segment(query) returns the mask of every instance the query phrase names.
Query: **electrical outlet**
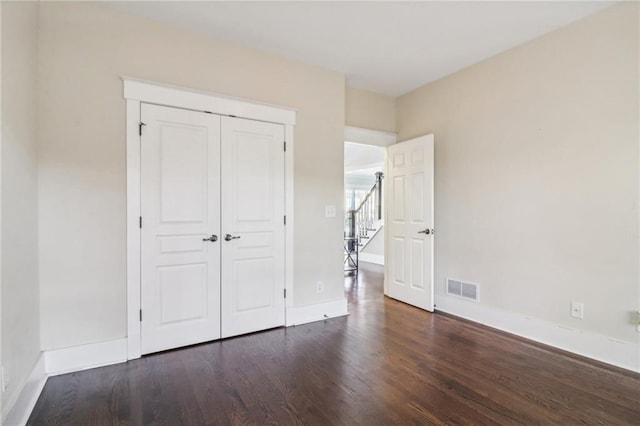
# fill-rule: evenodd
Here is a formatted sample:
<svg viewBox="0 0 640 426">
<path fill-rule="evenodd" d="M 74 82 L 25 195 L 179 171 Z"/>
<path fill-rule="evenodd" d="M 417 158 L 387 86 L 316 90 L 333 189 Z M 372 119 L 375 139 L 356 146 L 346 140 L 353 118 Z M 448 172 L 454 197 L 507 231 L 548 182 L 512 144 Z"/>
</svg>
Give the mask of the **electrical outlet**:
<svg viewBox="0 0 640 426">
<path fill-rule="evenodd" d="M 583 319 L 584 315 L 584 304 L 581 302 L 572 301 L 571 304 L 571 316 L 575 318 L 582 319 Z"/>
<path fill-rule="evenodd" d="M 317 293 L 323 293 L 324 291 L 324 282 L 322 281 L 317 281 L 316 283 L 317 289 Z"/>
</svg>

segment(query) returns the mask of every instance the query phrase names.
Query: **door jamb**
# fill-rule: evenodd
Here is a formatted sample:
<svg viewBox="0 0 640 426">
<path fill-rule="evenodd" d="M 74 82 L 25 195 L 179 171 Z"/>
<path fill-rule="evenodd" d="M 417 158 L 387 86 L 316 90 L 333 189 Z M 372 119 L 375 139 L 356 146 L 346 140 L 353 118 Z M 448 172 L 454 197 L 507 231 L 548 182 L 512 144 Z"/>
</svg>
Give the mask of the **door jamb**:
<svg viewBox="0 0 640 426">
<path fill-rule="evenodd" d="M 296 123 L 296 113 L 295 109 L 224 96 L 171 85 L 122 76 L 124 97 L 126 101 L 126 175 L 127 205 L 126 209 L 127 223 L 127 268 L 127 360 L 141 358 L 141 230 L 140 226 L 141 208 L 141 139 L 140 135 L 141 111 L 141 103 L 147 103 L 175 107 L 280 124 L 285 126 L 285 207 L 286 220 L 285 235 L 285 325 L 287 308 L 293 307 L 294 295 L 293 274 L 294 208 L 294 180 L 293 169 L 294 127 Z"/>
</svg>

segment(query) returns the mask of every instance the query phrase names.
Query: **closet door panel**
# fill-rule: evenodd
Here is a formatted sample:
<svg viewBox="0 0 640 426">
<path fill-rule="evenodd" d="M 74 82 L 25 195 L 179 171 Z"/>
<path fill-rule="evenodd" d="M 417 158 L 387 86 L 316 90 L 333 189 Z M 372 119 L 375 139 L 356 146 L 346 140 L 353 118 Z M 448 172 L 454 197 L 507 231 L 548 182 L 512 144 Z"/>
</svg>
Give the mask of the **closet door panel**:
<svg viewBox="0 0 640 426">
<path fill-rule="evenodd" d="M 220 235 L 220 116 L 161 106 L 141 104 L 141 117 L 144 124 L 141 141 L 142 281 L 141 295 L 142 319 L 142 354 L 213 340 L 220 338 L 220 240 L 213 241 L 212 235 Z"/>
<path fill-rule="evenodd" d="M 285 230 L 284 219 L 285 205 L 284 182 L 284 126 L 280 125 L 228 117 L 222 117 L 222 236 L 222 338 L 284 325 L 284 294 L 285 282 L 284 259 Z"/>
</svg>

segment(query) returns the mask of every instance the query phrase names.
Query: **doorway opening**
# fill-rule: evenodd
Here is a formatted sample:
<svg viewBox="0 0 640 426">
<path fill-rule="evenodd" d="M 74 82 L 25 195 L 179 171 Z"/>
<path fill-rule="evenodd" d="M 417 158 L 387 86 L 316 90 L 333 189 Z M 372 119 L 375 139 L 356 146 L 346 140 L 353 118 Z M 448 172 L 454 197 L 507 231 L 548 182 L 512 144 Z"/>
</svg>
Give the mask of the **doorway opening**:
<svg viewBox="0 0 640 426">
<path fill-rule="evenodd" d="M 344 227 L 345 249 L 345 272 L 357 275 L 360 262 L 365 262 L 384 265 L 383 203 L 383 187 L 385 148 L 376 146 L 350 142 L 345 142 L 344 159 L 344 200 L 345 214 Z"/>
<path fill-rule="evenodd" d="M 382 184 L 382 217 L 384 255 L 382 259 L 384 265 L 383 286 L 385 295 L 411 305 L 433 312 L 434 308 L 434 282 L 433 278 L 434 246 L 434 134 L 428 134 L 396 144 L 396 135 L 359 128 L 347 127 L 345 131 L 345 141 L 368 145 L 373 145 L 384 148 L 385 157 L 383 163 L 386 185 Z M 350 161 L 350 153 L 345 153 L 346 160 Z M 345 251 L 350 251 L 350 247 L 345 243 Z M 363 169 L 366 167 L 354 167 L 353 169 Z M 362 257 L 356 257 L 358 264 Z M 345 261 L 350 256 L 346 252 Z M 345 183 L 349 178 L 345 174 Z M 361 249 L 360 244 L 354 247 Z"/>
<path fill-rule="evenodd" d="M 385 244 L 384 221 L 385 210 L 384 201 L 384 177 L 387 147 L 396 143 L 396 134 L 349 126 L 345 126 L 344 177 L 344 209 L 345 215 L 344 226 L 345 291 L 350 304 L 355 300 L 383 297 L 383 286 L 369 285 L 373 282 L 386 283 L 384 263 Z M 372 274 L 378 278 L 372 280 Z"/>
</svg>

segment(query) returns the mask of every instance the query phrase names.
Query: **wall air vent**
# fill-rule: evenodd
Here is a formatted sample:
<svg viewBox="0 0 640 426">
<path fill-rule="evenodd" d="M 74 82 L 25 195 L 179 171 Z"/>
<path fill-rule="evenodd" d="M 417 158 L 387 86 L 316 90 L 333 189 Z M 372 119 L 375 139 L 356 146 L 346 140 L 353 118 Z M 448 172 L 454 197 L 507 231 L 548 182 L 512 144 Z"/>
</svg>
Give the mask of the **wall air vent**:
<svg viewBox="0 0 640 426">
<path fill-rule="evenodd" d="M 478 284 L 461 281 L 459 280 L 447 279 L 446 288 L 446 294 L 463 298 L 468 300 L 477 301 L 479 300 L 479 291 Z"/>
</svg>

